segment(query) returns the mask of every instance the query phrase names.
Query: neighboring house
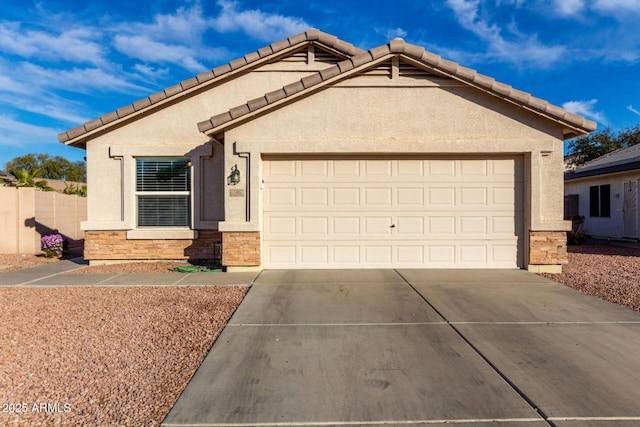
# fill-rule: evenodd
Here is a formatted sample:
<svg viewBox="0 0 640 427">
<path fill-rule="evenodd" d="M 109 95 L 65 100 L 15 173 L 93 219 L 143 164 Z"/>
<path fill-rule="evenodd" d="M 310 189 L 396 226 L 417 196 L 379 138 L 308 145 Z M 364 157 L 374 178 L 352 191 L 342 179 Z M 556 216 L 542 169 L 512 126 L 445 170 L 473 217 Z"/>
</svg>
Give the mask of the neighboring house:
<svg viewBox="0 0 640 427">
<path fill-rule="evenodd" d="M 528 268 L 535 271 L 559 271 L 566 260 L 566 232 L 571 224 L 563 219 L 563 141 L 595 130 L 595 123 L 398 39 L 365 52 L 319 30 L 310 30 L 261 49 L 59 135 L 60 142 L 87 149 L 89 219 L 85 224 L 85 256 L 93 263 L 141 259 L 211 258 L 217 241 L 222 241 L 222 263 L 230 270 L 270 268 Z"/>
<path fill-rule="evenodd" d="M 585 217 L 583 227 L 587 230 L 587 234 L 596 237 L 619 239 L 625 238 L 634 239 L 640 239 L 640 234 L 638 190 L 640 183 L 640 143 L 630 147 L 617 150 L 578 167 L 572 172 L 565 173 L 565 196 L 577 206 L 577 210 L 568 214 L 578 214 Z"/>
</svg>

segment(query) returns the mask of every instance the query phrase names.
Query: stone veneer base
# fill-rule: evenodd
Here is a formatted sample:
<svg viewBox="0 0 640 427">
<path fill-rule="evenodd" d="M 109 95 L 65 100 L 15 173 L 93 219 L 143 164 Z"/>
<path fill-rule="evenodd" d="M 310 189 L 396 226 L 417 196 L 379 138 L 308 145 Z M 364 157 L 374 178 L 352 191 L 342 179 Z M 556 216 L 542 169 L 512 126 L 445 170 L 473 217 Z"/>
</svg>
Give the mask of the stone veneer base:
<svg viewBox="0 0 640 427">
<path fill-rule="evenodd" d="M 546 266 L 560 266 L 568 263 L 567 244 L 566 231 L 530 231 L 529 238 L 529 270 L 532 271 L 535 266 L 541 267 Z"/>
<path fill-rule="evenodd" d="M 151 260 L 159 260 L 214 259 L 221 256 L 215 253 L 215 244 L 222 240 L 221 233 L 215 230 L 200 230 L 197 239 L 126 239 L 126 230 L 92 231 L 85 231 L 84 257 L 93 265 L 115 261 L 121 262 Z"/>
</svg>

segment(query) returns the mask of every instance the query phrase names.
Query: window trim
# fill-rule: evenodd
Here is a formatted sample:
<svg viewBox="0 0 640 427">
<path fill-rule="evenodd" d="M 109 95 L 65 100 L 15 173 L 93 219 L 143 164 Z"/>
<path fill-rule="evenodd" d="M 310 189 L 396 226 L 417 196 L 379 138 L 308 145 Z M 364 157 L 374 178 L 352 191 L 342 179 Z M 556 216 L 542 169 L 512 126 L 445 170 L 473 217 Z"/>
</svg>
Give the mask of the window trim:
<svg viewBox="0 0 640 427">
<path fill-rule="evenodd" d="M 133 156 L 133 203 L 134 217 L 132 218 L 134 227 L 133 233 L 128 233 L 133 235 L 148 236 L 144 238 L 153 238 L 155 232 L 162 230 L 175 231 L 182 235 L 185 231 L 190 234 L 193 229 L 194 220 L 193 207 L 193 169 L 190 157 L 180 156 L 143 156 Z M 188 191 L 144 191 L 138 190 L 138 184 L 137 169 L 139 160 L 186 160 L 188 168 Z M 187 196 L 188 204 L 188 224 L 176 226 L 166 225 L 139 225 L 139 196 Z"/>
</svg>

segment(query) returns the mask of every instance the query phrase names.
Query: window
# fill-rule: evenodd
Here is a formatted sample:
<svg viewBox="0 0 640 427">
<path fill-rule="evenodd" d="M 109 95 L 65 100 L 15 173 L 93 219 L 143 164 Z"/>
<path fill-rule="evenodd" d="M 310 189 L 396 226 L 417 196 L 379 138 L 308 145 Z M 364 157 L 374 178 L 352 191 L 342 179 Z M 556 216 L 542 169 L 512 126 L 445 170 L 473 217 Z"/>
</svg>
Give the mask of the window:
<svg viewBox="0 0 640 427">
<path fill-rule="evenodd" d="M 590 217 L 610 217 L 610 186 L 608 183 L 607 185 L 591 186 L 590 189 Z"/>
<path fill-rule="evenodd" d="M 136 184 L 135 193 L 137 201 L 137 227 L 189 227 L 191 215 L 190 202 L 190 166 L 189 159 L 181 158 L 136 158 Z"/>
</svg>

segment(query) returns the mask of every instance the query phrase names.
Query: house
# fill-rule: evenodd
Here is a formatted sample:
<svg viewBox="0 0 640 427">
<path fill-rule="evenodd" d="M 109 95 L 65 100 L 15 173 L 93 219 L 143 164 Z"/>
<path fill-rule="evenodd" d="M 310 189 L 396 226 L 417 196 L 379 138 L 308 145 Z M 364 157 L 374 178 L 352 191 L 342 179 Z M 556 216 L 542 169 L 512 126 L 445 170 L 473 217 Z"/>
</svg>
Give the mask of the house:
<svg viewBox="0 0 640 427">
<path fill-rule="evenodd" d="M 577 209 L 569 214 L 577 214 L 586 217 L 583 226 L 589 236 L 613 239 L 640 239 L 640 226 L 638 194 L 638 186 L 640 182 L 640 143 L 629 147 L 620 149 L 577 167 L 574 171 L 565 174 L 565 195 L 568 200 L 572 200 Z"/>
<path fill-rule="evenodd" d="M 315 28 L 249 54 L 59 135 L 60 142 L 87 149 L 89 212 L 85 230 L 85 255 L 93 264 L 141 259 L 211 258 L 217 241 L 222 242 L 222 263 L 229 270 L 275 268 L 527 268 L 533 271 L 559 271 L 566 260 L 566 233 L 571 224 L 563 219 L 563 141 L 595 130 L 593 122 L 398 39 L 365 52 Z"/>
</svg>

